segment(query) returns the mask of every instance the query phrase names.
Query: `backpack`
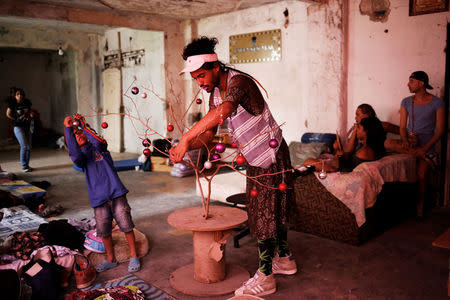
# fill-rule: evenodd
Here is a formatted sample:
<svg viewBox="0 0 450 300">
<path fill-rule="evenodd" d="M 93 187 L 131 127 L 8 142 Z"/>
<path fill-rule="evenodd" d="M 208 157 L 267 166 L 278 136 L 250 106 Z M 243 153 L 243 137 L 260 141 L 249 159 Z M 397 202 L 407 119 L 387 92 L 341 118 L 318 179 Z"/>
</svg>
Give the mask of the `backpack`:
<svg viewBox="0 0 450 300">
<path fill-rule="evenodd" d="M 23 267 L 22 276 L 27 285 L 31 286 L 32 290 L 32 300 L 55 300 L 60 298 L 61 292 L 61 273 L 64 268 L 56 264 L 53 253 L 54 249 L 47 248 L 37 252 L 46 251 L 48 252 L 42 252 L 41 258 L 36 258 L 38 254 L 26 265 Z"/>
</svg>

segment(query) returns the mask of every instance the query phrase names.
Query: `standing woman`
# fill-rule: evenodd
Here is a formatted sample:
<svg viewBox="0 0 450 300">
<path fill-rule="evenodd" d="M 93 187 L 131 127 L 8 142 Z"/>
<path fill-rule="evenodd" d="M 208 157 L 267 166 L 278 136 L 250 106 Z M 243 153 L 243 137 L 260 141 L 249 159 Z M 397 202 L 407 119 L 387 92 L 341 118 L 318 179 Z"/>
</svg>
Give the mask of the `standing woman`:
<svg viewBox="0 0 450 300">
<path fill-rule="evenodd" d="M 32 105 L 31 101 L 25 98 L 25 94 L 23 90 L 17 87 L 14 94 L 14 98 L 9 101 L 7 109 L 6 114 L 9 119 L 13 120 L 14 133 L 20 145 L 20 160 L 23 172 L 29 172 L 33 170 L 29 165 L 31 146 L 31 138 L 30 125 L 33 115 L 30 110 Z"/>
</svg>

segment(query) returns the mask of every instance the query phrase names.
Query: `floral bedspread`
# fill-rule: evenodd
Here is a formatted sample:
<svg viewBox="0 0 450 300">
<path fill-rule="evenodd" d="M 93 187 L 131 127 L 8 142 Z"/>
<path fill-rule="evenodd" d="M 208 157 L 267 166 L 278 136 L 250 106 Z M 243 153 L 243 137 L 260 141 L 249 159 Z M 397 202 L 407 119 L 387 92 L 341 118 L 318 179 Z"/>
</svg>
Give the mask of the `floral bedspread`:
<svg viewBox="0 0 450 300">
<path fill-rule="evenodd" d="M 382 187 L 385 182 L 414 182 L 416 177 L 416 161 L 413 156 L 404 154 L 392 154 L 384 157 L 376 161 L 363 163 L 358 166 L 350 173 L 343 173 L 339 172 L 333 173 L 328 173 L 326 179 L 319 179 L 317 171 L 315 175 L 326 188 L 332 194 L 349 208 L 355 216 L 358 227 L 362 226 L 366 222 L 365 213 L 365 209 L 371 207 L 375 204 L 376 198 Z"/>
</svg>

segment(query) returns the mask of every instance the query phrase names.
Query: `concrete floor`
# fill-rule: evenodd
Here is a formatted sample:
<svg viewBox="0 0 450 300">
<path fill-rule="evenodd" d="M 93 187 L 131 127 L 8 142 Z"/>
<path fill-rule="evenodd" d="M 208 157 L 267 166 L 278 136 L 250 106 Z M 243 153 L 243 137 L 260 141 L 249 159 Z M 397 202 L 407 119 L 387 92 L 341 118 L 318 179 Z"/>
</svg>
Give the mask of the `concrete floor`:
<svg viewBox="0 0 450 300">
<path fill-rule="evenodd" d="M 290 231 L 289 241 L 300 269 L 296 275 L 288 276 L 277 276 L 277 293 L 264 297 L 266 299 L 446 299 L 447 290 L 449 251 L 432 247 L 431 242 L 450 226 L 450 210 L 445 208 L 435 208 L 424 222 L 417 222 L 411 218 L 361 246 L 357 247 L 299 232 Z M 171 177 L 168 173 L 125 171 L 118 174 L 130 191 L 128 197 L 136 227 L 148 237 L 151 249 L 148 255 L 142 259 L 142 269 L 136 275 L 178 299 L 196 299 L 200 298 L 183 295 L 170 287 L 169 274 L 179 267 L 193 263 L 192 234 L 189 232 L 173 228 L 167 222 L 167 216 L 173 211 L 180 208 L 201 205 L 201 199 L 195 195 L 194 177 L 180 178 Z M 36 169 L 30 173 L 21 173 L 18 161 L 18 149 L 0 151 L 0 164 L 3 169 L 17 174 L 19 178 L 28 181 L 48 180 L 52 185 L 48 191 L 47 204 L 62 204 L 67 210 L 58 218 L 79 218 L 92 216 L 93 212 L 90 207 L 83 174 L 74 170 L 67 152 L 63 150 L 33 149 L 30 165 Z M 240 265 L 253 274 L 257 268 L 257 253 L 255 240 L 245 236 L 241 241 L 241 248 L 233 248 L 232 241 L 227 244 L 227 262 Z M 118 267 L 99 275 L 98 280 L 103 281 L 127 274 L 127 264 L 122 264 Z M 113 154 L 114 159 L 125 159 L 135 157 L 135 154 Z M 230 294 L 210 299 L 227 299 L 233 296 Z"/>
</svg>

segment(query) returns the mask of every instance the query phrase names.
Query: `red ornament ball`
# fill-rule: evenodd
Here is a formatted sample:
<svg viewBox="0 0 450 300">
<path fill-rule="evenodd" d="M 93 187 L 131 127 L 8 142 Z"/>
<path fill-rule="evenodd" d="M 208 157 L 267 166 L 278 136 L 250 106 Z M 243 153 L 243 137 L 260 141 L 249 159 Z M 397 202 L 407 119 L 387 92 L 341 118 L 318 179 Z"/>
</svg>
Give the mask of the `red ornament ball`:
<svg viewBox="0 0 450 300">
<path fill-rule="evenodd" d="M 239 164 L 244 164 L 246 161 L 243 155 L 239 155 L 236 159 L 236 163 Z"/>
<path fill-rule="evenodd" d="M 147 99 L 147 92 L 146 94 L 145 92 L 141 94 L 141 98 L 145 99 L 146 97 Z"/>
<path fill-rule="evenodd" d="M 232 142 L 231 147 L 233 148 L 237 148 L 238 147 L 237 144 L 238 143 Z"/>
<path fill-rule="evenodd" d="M 148 157 L 148 155 L 149 157 L 151 153 L 150 149 L 146 148 L 143 150 L 143 154 Z"/>
<path fill-rule="evenodd" d="M 131 92 L 132 94 L 137 95 L 139 92 L 139 88 L 135 87 L 132 87 Z"/>
<path fill-rule="evenodd" d="M 142 145 L 145 147 L 149 147 L 151 145 L 151 141 L 147 138 L 142 140 Z"/>
<path fill-rule="evenodd" d="M 279 187 L 279 190 L 284 192 L 285 191 L 287 190 L 287 184 L 283 182 L 281 184 L 280 182 L 278 189 Z"/>
<path fill-rule="evenodd" d="M 196 102 L 197 104 L 201 104 L 202 103 L 202 99 L 198 98 L 197 97 Z"/>
<path fill-rule="evenodd" d="M 167 125 L 167 129 L 170 133 L 171 132 L 174 130 L 174 126 L 172 124 L 168 124 L 170 125 Z"/>
<path fill-rule="evenodd" d="M 258 195 L 258 190 L 254 188 L 253 188 L 250 193 L 251 196 L 253 197 L 257 197 Z"/>
<path fill-rule="evenodd" d="M 73 120 L 72 124 L 74 127 L 78 127 L 79 125 L 79 121 L 77 120 Z"/>
<path fill-rule="evenodd" d="M 107 122 L 103 122 L 101 125 L 102 128 L 104 129 L 108 128 L 108 123 Z"/>
<path fill-rule="evenodd" d="M 226 147 L 223 143 L 220 143 L 216 144 L 215 148 L 218 153 L 223 153 L 225 151 Z"/>
<path fill-rule="evenodd" d="M 269 142 L 269 146 L 272 148 L 276 148 L 278 145 L 278 141 L 275 139 L 271 139 Z"/>
</svg>

